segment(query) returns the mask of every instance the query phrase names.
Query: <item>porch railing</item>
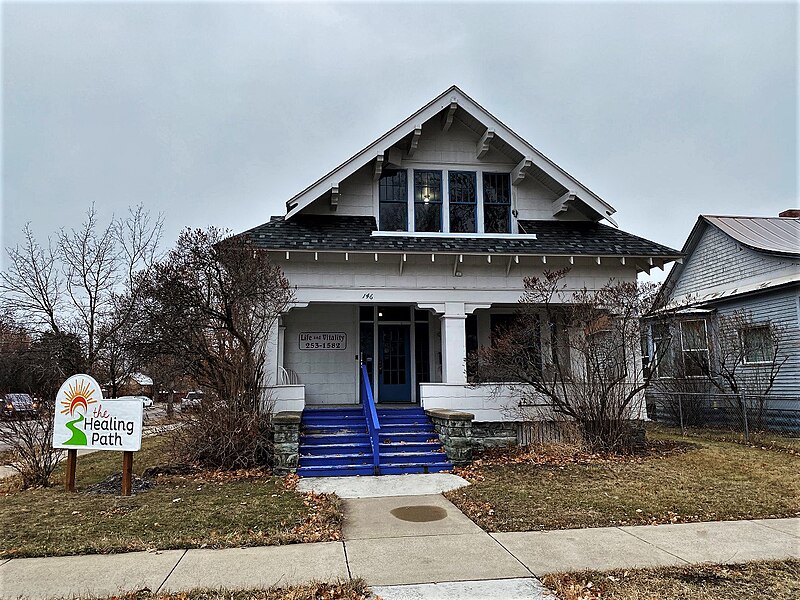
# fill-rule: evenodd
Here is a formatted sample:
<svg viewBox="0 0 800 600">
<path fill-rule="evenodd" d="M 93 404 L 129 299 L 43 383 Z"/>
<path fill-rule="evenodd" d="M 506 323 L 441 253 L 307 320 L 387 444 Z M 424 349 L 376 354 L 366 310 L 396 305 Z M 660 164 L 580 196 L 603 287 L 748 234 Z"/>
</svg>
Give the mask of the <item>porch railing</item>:
<svg viewBox="0 0 800 600">
<path fill-rule="evenodd" d="M 366 365 L 362 363 L 361 368 L 362 381 L 361 382 L 361 389 L 362 405 L 370 438 L 373 460 L 373 468 L 375 476 L 379 474 L 379 438 L 381 427 L 379 422 L 372 389 L 369 378 Z"/>
</svg>

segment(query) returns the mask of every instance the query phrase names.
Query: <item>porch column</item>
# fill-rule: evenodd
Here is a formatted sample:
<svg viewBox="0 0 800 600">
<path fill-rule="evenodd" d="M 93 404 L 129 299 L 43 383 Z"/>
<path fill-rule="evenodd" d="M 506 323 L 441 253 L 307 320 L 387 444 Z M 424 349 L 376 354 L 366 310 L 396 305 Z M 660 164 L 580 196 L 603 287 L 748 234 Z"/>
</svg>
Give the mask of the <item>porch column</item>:
<svg viewBox="0 0 800 600">
<path fill-rule="evenodd" d="M 269 328 L 266 339 L 264 340 L 265 350 L 265 357 L 263 385 L 267 387 L 277 384 L 277 376 L 279 360 L 279 331 L 278 320 L 276 319 Z"/>
<path fill-rule="evenodd" d="M 278 323 L 277 357 L 277 368 L 284 367 L 285 353 L 285 333 L 286 327 L 283 322 L 283 318 L 279 316 Z M 278 380 L 280 383 L 280 378 Z"/>
<path fill-rule="evenodd" d="M 441 318 L 442 360 L 442 377 L 443 383 L 465 385 L 466 381 L 465 358 L 466 360 L 465 306 L 463 302 L 446 302 L 445 311 Z"/>
</svg>

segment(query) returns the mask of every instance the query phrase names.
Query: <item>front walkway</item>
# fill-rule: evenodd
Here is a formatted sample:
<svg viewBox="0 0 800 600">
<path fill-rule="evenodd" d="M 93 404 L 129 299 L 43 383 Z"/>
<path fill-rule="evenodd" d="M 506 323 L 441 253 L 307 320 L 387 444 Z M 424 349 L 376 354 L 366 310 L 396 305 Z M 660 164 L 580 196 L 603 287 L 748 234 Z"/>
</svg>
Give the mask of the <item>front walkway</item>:
<svg viewBox="0 0 800 600">
<path fill-rule="evenodd" d="M 444 497 L 437 495 L 345 499 L 344 541 L 283 546 L 214 550 L 197 549 L 105 555 L 5 560 L 0 565 L 0 598 L 48 598 L 78 595 L 104 596 L 147 588 L 152 591 L 180 591 L 195 588 L 246 588 L 293 585 L 307 582 L 362 577 L 386 600 L 409 598 L 548 598 L 536 577 L 551 572 L 590 569 L 629 568 L 707 562 L 725 563 L 767 559 L 800 558 L 800 519 L 761 520 L 489 534 L 480 529 Z"/>
</svg>

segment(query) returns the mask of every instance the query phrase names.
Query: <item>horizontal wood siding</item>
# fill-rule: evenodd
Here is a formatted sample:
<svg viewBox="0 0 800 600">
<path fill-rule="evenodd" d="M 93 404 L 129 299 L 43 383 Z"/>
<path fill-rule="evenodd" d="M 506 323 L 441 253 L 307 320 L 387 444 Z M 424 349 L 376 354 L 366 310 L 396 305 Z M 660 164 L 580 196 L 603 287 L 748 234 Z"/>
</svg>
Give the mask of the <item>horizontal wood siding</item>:
<svg viewBox="0 0 800 600">
<path fill-rule="evenodd" d="M 788 358 L 780 372 L 771 395 L 790 396 L 800 400 L 800 285 L 787 289 L 777 290 L 717 305 L 719 315 L 728 315 L 738 310 L 746 310 L 751 314 L 754 322 L 759 323 L 770 322 L 784 328 L 782 347 L 779 351 L 779 358 Z"/>
<path fill-rule="evenodd" d="M 755 251 L 741 245 L 713 225 L 708 225 L 693 253 L 688 258 L 672 295 L 674 297 L 697 293 L 726 284 L 740 285 L 747 280 L 763 280 L 800 268 L 800 261 L 775 256 Z"/>
</svg>

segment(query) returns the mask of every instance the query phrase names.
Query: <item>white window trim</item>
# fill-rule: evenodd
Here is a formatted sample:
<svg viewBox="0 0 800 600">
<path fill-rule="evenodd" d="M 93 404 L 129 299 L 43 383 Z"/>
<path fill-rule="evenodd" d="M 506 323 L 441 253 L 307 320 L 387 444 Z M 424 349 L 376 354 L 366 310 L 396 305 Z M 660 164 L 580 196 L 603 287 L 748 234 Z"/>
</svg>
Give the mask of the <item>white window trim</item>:
<svg viewBox="0 0 800 600">
<path fill-rule="evenodd" d="M 685 362 L 684 354 L 688 352 L 696 353 L 705 352 L 707 363 L 710 369 L 711 364 L 710 362 L 711 358 L 709 345 L 708 328 L 708 320 L 700 318 L 698 319 L 687 319 L 679 321 L 678 325 L 681 341 L 681 357 Z M 683 327 L 684 323 L 696 322 L 698 321 L 703 323 L 706 346 L 705 348 L 686 348 L 684 342 Z M 686 374 L 685 377 L 697 379 L 706 377 L 706 374 L 694 375 L 690 375 Z"/>
<path fill-rule="evenodd" d="M 407 190 L 407 232 L 372 231 L 373 236 L 385 234 L 395 236 L 443 237 L 456 236 L 488 237 L 498 239 L 536 239 L 536 234 L 513 233 L 518 230 L 518 221 L 516 215 L 516 195 L 514 186 L 510 186 L 509 210 L 510 234 L 485 234 L 483 179 L 484 172 L 509 174 L 514 165 L 497 164 L 487 165 L 483 168 L 477 168 L 473 165 L 464 165 L 457 163 L 439 163 L 435 164 L 412 161 L 403 161 L 404 166 L 396 170 L 405 170 Z M 414 170 L 441 172 L 442 197 L 442 232 L 415 232 L 414 211 Z M 450 221 L 449 174 L 450 170 L 474 172 L 476 176 L 476 233 L 451 233 L 449 227 Z M 378 228 L 380 225 L 380 213 L 379 180 L 373 182 L 373 200 L 374 214 Z"/>
<path fill-rule="evenodd" d="M 488 239 L 528 239 L 533 240 L 537 239 L 537 234 L 513 234 L 477 233 L 461 233 L 439 232 L 422 232 L 408 231 L 404 232 L 392 231 L 383 231 L 378 230 L 370 232 L 372 237 L 448 237 L 463 237 Z"/>
<path fill-rule="evenodd" d="M 770 324 L 765 324 L 756 324 L 739 329 L 737 333 L 738 333 L 740 348 L 742 352 L 742 365 L 746 367 L 755 367 L 773 364 L 773 360 L 757 361 L 748 361 L 745 349 L 743 335 L 745 331 L 756 329 L 766 329 L 769 333 L 771 328 Z M 774 344 L 771 343 L 772 351 L 775 352 Z"/>
</svg>

